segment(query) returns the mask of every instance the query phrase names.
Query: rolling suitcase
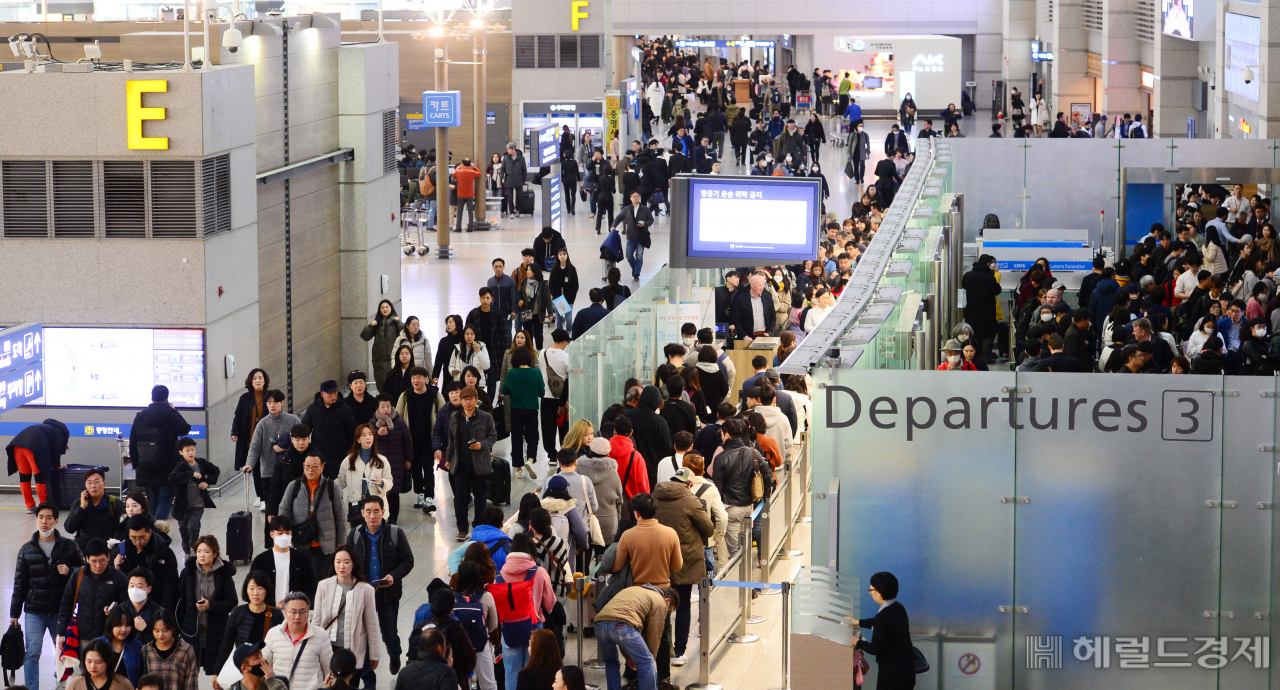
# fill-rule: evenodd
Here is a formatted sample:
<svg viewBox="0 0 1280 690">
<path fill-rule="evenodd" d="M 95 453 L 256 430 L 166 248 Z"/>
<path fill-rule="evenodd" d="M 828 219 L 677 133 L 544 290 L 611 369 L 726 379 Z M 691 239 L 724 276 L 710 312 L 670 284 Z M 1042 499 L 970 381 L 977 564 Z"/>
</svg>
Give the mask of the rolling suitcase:
<svg viewBox="0 0 1280 690">
<path fill-rule="evenodd" d="M 522 189 L 518 192 L 517 201 L 517 215 L 533 215 L 535 208 L 535 196 L 534 191 Z"/>
<path fill-rule="evenodd" d="M 90 470 L 97 469 L 107 473 L 110 469 L 106 466 L 94 465 L 69 464 L 54 469 L 51 484 L 47 489 L 49 497 L 60 510 L 69 510 L 79 502 L 81 494 L 85 489 L 85 478 Z"/>
<path fill-rule="evenodd" d="M 492 469 L 487 482 L 487 500 L 494 505 L 510 506 L 511 502 L 511 472 L 510 463 L 505 459 L 494 457 L 492 461 Z"/>
<path fill-rule="evenodd" d="M 245 497 L 245 510 L 232 513 L 228 518 L 226 541 L 226 555 L 234 564 L 248 564 L 252 556 L 252 538 L 253 520 L 249 500 L 248 473 L 241 473 L 245 479 L 243 490 Z"/>
</svg>

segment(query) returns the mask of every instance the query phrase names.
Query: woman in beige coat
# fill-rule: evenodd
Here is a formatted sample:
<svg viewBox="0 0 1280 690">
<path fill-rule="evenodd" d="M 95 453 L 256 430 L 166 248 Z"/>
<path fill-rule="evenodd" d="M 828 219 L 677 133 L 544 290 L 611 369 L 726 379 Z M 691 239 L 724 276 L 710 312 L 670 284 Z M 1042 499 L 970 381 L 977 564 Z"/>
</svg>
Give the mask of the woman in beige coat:
<svg viewBox="0 0 1280 690">
<path fill-rule="evenodd" d="M 353 525 L 358 523 L 362 500 L 366 494 L 382 499 L 384 511 L 388 509 L 386 497 L 393 485 L 393 474 L 387 458 L 377 452 L 377 437 L 371 424 L 360 424 L 354 431 L 354 443 L 347 456 L 341 464 L 336 480 L 337 485 L 343 490 L 343 498 L 348 507 L 348 519 Z"/>
<path fill-rule="evenodd" d="M 345 647 L 355 654 L 358 668 L 363 669 L 367 657 L 370 670 L 375 670 L 385 654 L 375 607 L 375 590 L 367 581 L 359 561 L 348 546 L 340 546 L 333 555 L 332 576 L 320 581 L 317 587 L 314 606 L 311 611 L 311 623 L 326 631 L 329 641 L 336 647 Z"/>
</svg>

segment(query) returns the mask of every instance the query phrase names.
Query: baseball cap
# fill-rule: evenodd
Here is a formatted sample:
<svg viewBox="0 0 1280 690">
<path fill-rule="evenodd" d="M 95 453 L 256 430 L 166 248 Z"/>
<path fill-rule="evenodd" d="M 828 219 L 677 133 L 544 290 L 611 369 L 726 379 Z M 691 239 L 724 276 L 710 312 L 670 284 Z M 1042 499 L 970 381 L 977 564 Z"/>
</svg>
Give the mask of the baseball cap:
<svg viewBox="0 0 1280 690">
<path fill-rule="evenodd" d="M 320 384 L 320 391 L 323 393 L 334 393 L 338 392 L 339 388 L 337 381 L 329 378 Z"/>
</svg>

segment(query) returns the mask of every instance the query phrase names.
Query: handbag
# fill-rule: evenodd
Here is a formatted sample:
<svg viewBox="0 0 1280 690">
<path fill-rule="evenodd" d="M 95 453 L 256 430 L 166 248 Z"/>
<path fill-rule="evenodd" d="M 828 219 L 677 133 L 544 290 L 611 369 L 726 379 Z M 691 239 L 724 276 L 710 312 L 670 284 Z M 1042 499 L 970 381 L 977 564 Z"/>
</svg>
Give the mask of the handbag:
<svg viewBox="0 0 1280 690">
<path fill-rule="evenodd" d="M 869 672 L 870 668 L 864 654 L 860 650 L 855 652 L 855 687 L 861 687 L 865 680 L 865 674 Z"/>
<path fill-rule="evenodd" d="M 914 671 L 917 675 L 928 673 L 930 669 L 930 666 L 926 658 L 921 651 L 913 645 L 912 648 Z"/>
<path fill-rule="evenodd" d="M 586 476 L 580 476 L 583 486 L 584 497 L 588 497 L 584 502 L 588 528 L 590 545 L 595 546 L 604 546 L 605 544 L 600 523 L 590 506 L 587 480 Z"/>
<path fill-rule="evenodd" d="M 847 160 L 845 165 L 844 172 L 847 177 L 851 179 L 855 176 L 855 172 L 854 167 L 852 164 L 852 160 Z"/>
</svg>

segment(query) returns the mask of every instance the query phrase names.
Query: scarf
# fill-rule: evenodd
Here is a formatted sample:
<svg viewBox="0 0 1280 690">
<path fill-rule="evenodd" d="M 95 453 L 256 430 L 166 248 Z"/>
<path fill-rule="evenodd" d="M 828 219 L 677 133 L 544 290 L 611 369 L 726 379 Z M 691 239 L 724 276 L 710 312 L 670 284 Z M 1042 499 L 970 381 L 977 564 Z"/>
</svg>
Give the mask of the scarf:
<svg viewBox="0 0 1280 690">
<path fill-rule="evenodd" d="M 265 414 L 265 391 L 259 391 L 255 390 L 254 395 L 255 401 L 251 412 L 250 429 L 256 429 L 258 423 Z"/>
</svg>

